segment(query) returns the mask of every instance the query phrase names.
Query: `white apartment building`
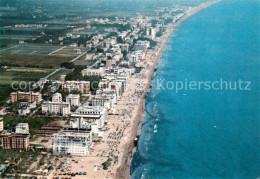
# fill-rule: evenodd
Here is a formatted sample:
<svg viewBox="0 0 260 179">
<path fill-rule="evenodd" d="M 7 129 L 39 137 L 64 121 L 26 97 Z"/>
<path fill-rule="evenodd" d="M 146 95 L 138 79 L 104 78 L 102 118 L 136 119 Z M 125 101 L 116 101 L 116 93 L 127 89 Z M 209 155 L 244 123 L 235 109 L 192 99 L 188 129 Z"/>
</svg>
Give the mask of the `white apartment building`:
<svg viewBox="0 0 260 179">
<path fill-rule="evenodd" d="M 81 71 L 82 76 L 103 76 L 105 72 L 105 68 L 92 69 L 88 68 Z"/>
<path fill-rule="evenodd" d="M 28 123 L 19 123 L 16 127 L 15 129 L 15 133 L 20 134 L 29 134 L 29 127 Z"/>
<path fill-rule="evenodd" d="M 116 104 L 117 102 L 117 97 L 115 89 L 100 89 L 96 91 L 96 96 L 107 96 L 111 97 L 113 104 Z"/>
<path fill-rule="evenodd" d="M 88 106 L 87 104 L 83 104 L 85 105 L 79 107 L 74 113 L 72 113 L 70 121 L 70 126 L 73 128 L 88 128 L 92 125 L 97 125 L 98 128 L 102 128 L 107 117 L 107 113 L 105 108 L 101 106 Z M 78 119 L 82 119 L 80 124 L 76 121 L 78 121 Z"/>
<path fill-rule="evenodd" d="M 92 144 L 92 137 L 91 128 L 90 130 L 82 129 L 74 129 L 68 128 L 70 129 L 65 129 L 57 133 L 53 134 L 53 139 L 52 144 L 53 154 L 56 155 L 66 155 L 85 156 L 89 154 L 89 152 L 90 148 Z"/>
<path fill-rule="evenodd" d="M 142 50 L 142 51 L 146 51 L 148 47 L 149 49 L 150 45 L 150 42 L 148 41 L 137 41 L 135 45 L 135 51 Z"/>
<path fill-rule="evenodd" d="M 156 29 L 151 27 L 147 27 L 146 30 L 146 35 L 152 39 L 154 39 L 156 36 Z"/>
<path fill-rule="evenodd" d="M 135 68 L 115 68 L 114 71 L 115 74 L 124 75 L 128 76 L 128 78 L 131 78 L 129 77 L 135 73 Z"/>
<path fill-rule="evenodd" d="M 119 45 L 121 49 L 121 51 L 125 51 L 128 52 L 129 50 L 129 44 L 119 44 Z"/>
<path fill-rule="evenodd" d="M 90 102 L 93 106 L 101 106 L 105 108 L 111 113 L 114 111 L 114 103 L 112 101 L 112 97 L 110 96 L 99 96 L 95 95 L 91 97 Z"/>
<path fill-rule="evenodd" d="M 60 93 L 55 93 L 52 98 L 52 101 L 47 101 L 43 102 L 42 107 L 42 111 L 43 113 L 47 113 L 50 112 L 48 113 L 59 114 L 66 115 L 70 114 L 70 103 L 68 102 L 64 102 L 62 101 L 62 97 Z"/>
<path fill-rule="evenodd" d="M 92 106 L 102 106 L 106 108 L 108 112 L 109 113 L 113 113 L 114 111 L 115 106 L 117 102 L 117 94 L 115 90 L 116 89 L 101 89 L 96 91 L 96 95 L 91 96 L 89 100 L 89 101 Z"/>
<path fill-rule="evenodd" d="M 127 59 L 128 57 L 129 61 L 131 64 L 135 64 L 141 62 L 145 57 L 145 53 L 141 50 L 137 50 L 139 51 L 133 51 L 133 52 L 128 54 Z"/>
<path fill-rule="evenodd" d="M 151 39 L 154 39 L 156 36 L 156 29 L 154 28 L 150 28 L 151 34 L 150 33 Z"/>
<path fill-rule="evenodd" d="M 117 97 L 118 95 L 118 97 L 122 95 L 124 90 L 123 88 L 125 87 L 123 86 L 122 82 L 119 82 L 115 79 L 111 80 L 107 79 L 102 79 L 102 80 L 99 84 L 99 89 L 102 90 L 106 89 L 111 90 L 115 90 L 116 94 Z"/>
<path fill-rule="evenodd" d="M 79 106 L 80 102 L 80 95 L 78 94 L 69 94 L 66 98 L 66 102 L 69 102 L 71 106 Z"/>
<path fill-rule="evenodd" d="M 90 92 L 90 81 L 66 81 L 63 85 L 62 87 L 65 92 L 70 92 L 68 93 L 75 91 L 79 92 L 83 94 L 89 94 Z"/>
<path fill-rule="evenodd" d="M 115 69 L 115 71 L 114 73 L 106 74 L 103 78 L 99 84 L 99 89 L 111 89 L 116 91 L 117 96 L 121 96 L 127 88 L 128 86 L 128 80 L 132 73 L 131 70 L 127 71 L 122 71 L 119 69 Z"/>
</svg>

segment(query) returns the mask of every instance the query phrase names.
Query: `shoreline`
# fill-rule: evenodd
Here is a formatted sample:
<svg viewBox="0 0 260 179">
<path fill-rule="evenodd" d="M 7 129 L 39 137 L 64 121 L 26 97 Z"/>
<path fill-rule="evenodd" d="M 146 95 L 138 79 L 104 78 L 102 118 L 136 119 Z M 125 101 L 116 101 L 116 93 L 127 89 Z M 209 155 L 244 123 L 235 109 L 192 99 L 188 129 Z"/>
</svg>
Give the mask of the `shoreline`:
<svg viewBox="0 0 260 179">
<path fill-rule="evenodd" d="M 216 1 L 204 3 L 194 8 L 185 15 L 178 21 L 176 23 L 169 26 L 164 34 L 160 38 L 158 48 L 157 50 L 157 46 L 153 51 L 152 54 L 156 54 L 152 66 L 147 75 L 147 80 L 148 80 L 142 95 L 140 98 L 138 105 L 137 113 L 133 121 L 132 132 L 128 144 L 125 144 L 124 149 L 122 160 L 120 165 L 116 170 L 116 172 L 114 178 L 130 178 L 130 168 L 133 155 L 136 151 L 137 145 L 135 147 L 134 141 L 141 133 L 142 124 L 144 119 L 145 109 L 145 100 L 150 91 L 152 87 L 151 85 L 152 83 L 152 76 L 155 70 L 160 58 L 162 53 L 169 38 L 174 31 L 180 24 L 191 16 L 208 7 L 217 3 L 221 1 L 222 0 L 216 0 Z M 148 57 L 149 59 L 149 54 Z"/>
<path fill-rule="evenodd" d="M 150 49 L 146 51 L 145 59 L 138 66 L 143 67 L 140 73 L 136 73 L 128 79 L 127 89 L 117 101 L 115 108 L 115 114 L 108 115 L 107 122 L 105 126 L 106 131 L 101 141 L 100 142 L 96 142 L 91 146 L 89 155 L 84 157 L 80 156 L 71 158 L 65 157 L 64 162 L 71 165 L 70 171 L 79 172 L 86 171 L 88 172 L 87 176 L 77 176 L 74 178 L 115 178 L 126 179 L 130 178 L 130 168 L 133 155 L 136 151 L 136 138 L 140 135 L 145 113 L 145 100 L 152 87 L 152 76 L 155 70 L 165 46 L 169 38 L 178 25 L 188 18 L 201 10 L 210 6 L 220 1 L 220 0 L 208 3 L 204 3 L 187 11 L 185 15 L 178 20 L 175 24 L 168 25 L 166 30 L 161 37 L 155 39 L 158 43 L 154 49 Z M 102 164 L 108 160 L 108 158 L 113 159 L 107 170 L 104 170 Z M 49 175 L 50 179 L 54 173 Z"/>
</svg>

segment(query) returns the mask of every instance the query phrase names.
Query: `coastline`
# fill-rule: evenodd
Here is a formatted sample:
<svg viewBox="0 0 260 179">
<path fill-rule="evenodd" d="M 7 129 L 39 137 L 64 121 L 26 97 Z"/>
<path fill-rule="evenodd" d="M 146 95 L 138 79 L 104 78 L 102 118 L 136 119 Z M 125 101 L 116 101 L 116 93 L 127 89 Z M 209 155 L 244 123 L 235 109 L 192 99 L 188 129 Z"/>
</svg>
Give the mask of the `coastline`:
<svg viewBox="0 0 260 179">
<path fill-rule="evenodd" d="M 136 138 L 140 135 L 145 113 L 145 101 L 146 97 L 150 91 L 152 82 L 152 76 L 168 39 L 176 28 L 180 24 L 189 17 L 203 9 L 208 7 L 220 1 L 221 0 L 202 4 L 189 10 L 179 21 L 174 24 L 169 25 L 163 35 L 155 40 L 158 42 L 157 46 L 153 49 L 147 50 L 145 58 L 139 67 L 143 67 L 140 73 L 136 73 L 128 79 L 127 89 L 117 101 L 115 108 L 115 114 L 107 116 L 106 131 L 101 142 L 96 142 L 91 146 L 89 155 L 84 157 L 80 157 L 66 158 L 66 163 L 71 164 L 71 171 L 75 172 L 88 171 L 87 178 L 122 178 L 126 179 L 130 178 L 130 167 L 133 155 L 136 151 Z M 113 160 L 107 170 L 103 170 L 102 164 L 108 160 L 108 158 L 112 158 Z M 80 175 L 75 178 L 86 178 L 86 176 L 80 176 Z"/>
<path fill-rule="evenodd" d="M 124 147 L 123 157 L 122 157 L 120 166 L 116 169 L 115 175 L 114 178 L 130 178 L 130 167 L 133 155 L 136 151 L 135 140 L 141 133 L 142 124 L 144 119 L 145 109 L 145 100 L 152 86 L 151 87 L 152 80 L 152 76 L 156 68 L 167 41 L 176 28 L 184 21 L 191 16 L 208 7 L 217 3 L 221 1 L 222 0 L 216 0 L 216 1 L 204 3 L 194 8 L 181 18 L 179 21 L 172 25 L 170 25 L 166 31 L 158 41 L 159 41 L 159 43 L 153 51 L 152 54 L 148 52 L 146 61 L 147 59 L 148 61 L 150 57 L 150 60 L 152 63 L 151 69 L 148 71 L 146 79 L 147 79 L 147 83 L 146 84 L 142 95 L 140 96 L 138 106 L 137 113 L 133 121 L 133 126 L 131 126 L 132 130 L 131 135 L 129 140 L 130 140 Z M 152 59 L 151 60 L 153 54 L 157 55 Z"/>
</svg>

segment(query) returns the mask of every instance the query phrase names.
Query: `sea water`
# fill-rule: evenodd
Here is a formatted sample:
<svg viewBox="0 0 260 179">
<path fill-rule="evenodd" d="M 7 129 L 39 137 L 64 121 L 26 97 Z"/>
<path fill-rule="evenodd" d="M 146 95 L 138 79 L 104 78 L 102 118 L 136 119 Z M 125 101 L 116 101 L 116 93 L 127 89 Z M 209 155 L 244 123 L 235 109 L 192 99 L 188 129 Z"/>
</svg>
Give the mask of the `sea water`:
<svg viewBox="0 0 260 179">
<path fill-rule="evenodd" d="M 131 178 L 235 178 L 256 178 L 260 176 L 260 100 L 259 89 L 260 67 L 260 50 L 259 37 L 260 27 L 259 0 L 229 1 L 223 1 L 203 10 L 184 21 L 174 32 L 169 39 L 160 60 L 157 70 L 153 76 L 153 86 L 146 100 L 146 112 L 141 135 L 138 142 L 138 146 L 131 165 Z M 218 89 L 185 89 L 177 91 L 172 85 L 177 82 L 204 81 L 212 82 L 221 80 L 232 83 L 232 89 Z M 248 89 L 238 87 L 238 80 L 249 83 Z M 237 81 L 237 89 L 233 88 Z"/>
</svg>

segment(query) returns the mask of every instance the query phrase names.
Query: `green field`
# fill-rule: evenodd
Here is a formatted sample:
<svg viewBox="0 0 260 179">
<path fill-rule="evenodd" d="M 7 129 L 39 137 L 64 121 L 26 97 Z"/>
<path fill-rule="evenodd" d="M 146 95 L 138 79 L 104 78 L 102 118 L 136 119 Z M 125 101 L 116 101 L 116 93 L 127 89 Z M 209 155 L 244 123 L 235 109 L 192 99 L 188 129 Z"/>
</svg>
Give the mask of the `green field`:
<svg viewBox="0 0 260 179">
<path fill-rule="evenodd" d="M 36 82 L 37 81 L 41 78 L 47 75 L 48 73 L 29 72 L 10 71 L 0 71 L 0 84 L 9 84 L 13 82 L 14 81 L 23 81 L 27 82 L 32 81 Z"/>
<path fill-rule="evenodd" d="M 44 56 L 26 55 L 17 55 L 3 54 L 1 55 L 0 56 L 0 64 L 6 64 L 7 66 L 11 65 L 12 66 L 33 67 L 44 68 L 52 68 L 59 67 L 61 63 L 65 62 L 69 62 L 71 59 L 70 57 L 66 57 L 52 56 Z"/>
<path fill-rule="evenodd" d="M 53 76 L 49 77 L 49 80 L 59 80 L 61 75 L 65 75 L 71 72 L 72 72 L 72 70 L 68 70 L 64 69 L 66 70 L 61 70 L 55 73 Z"/>
<path fill-rule="evenodd" d="M 62 47 L 60 46 L 49 45 L 41 44 L 20 44 L 18 45 L 11 45 L 7 47 L 3 48 L 0 49 L 0 54 L 5 54 L 22 55 L 47 55 L 56 50 L 60 49 Z"/>
<path fill-rule="evenodd" d="M 81 59 L 83 60 L 77 60 L 73 62 L 76 66 L 80 65 L 84 65 L 88 66 L 93 64 L 97 61 L 95 60 L 85 60 Z"/>
</svg>

